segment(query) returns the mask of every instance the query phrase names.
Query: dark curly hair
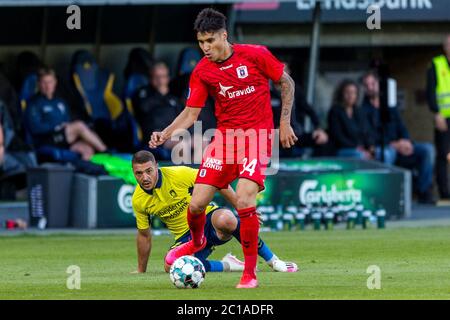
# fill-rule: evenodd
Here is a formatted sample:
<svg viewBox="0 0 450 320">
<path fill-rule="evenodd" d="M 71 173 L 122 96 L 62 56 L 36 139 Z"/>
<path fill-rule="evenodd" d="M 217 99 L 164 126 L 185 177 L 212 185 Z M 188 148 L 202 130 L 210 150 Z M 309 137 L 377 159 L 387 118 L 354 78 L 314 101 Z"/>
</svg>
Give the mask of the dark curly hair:
<svg viewBox="0 0 450 320">
<path fill-rule="evenodd" d="M 200 33 L 211 32 L 215 32 L 225 28 L 226 31 L 226 17 L 222 13 L 211 8 L 205 8 L 198 14 L 196 19 L 194 23 L 194 30 Z"/>
</svg>

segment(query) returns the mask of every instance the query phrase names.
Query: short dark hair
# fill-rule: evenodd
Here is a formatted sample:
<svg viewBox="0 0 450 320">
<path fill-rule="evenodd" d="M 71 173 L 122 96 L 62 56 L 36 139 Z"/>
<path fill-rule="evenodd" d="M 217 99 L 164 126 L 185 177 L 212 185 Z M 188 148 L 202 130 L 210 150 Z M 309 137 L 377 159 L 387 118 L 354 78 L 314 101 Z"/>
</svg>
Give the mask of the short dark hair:
<svg viewBox="0 0 450 320">
<path fill-rule="evenodd" d="M 49 67 L 43 67 L 38 70 L 38 80 L 40 80 L 45 76 L 52 76 L 56 78 L 56 74 L 54 70 L 55 69 L 53 69 Z"/>
<path fill-rule="evenodd" d="M 156 163 L 156 161 L 154 156 L 151 152 L 144 150 L 142 150 L 135 153 L 132 158 L 132 164 L 145 164 L 143 163 L 151 162 Z"/>
<path fill-rule="evenodd" d="M 196 19 L 194 23 L 194 31 L 201 33 L 210 32 L 214 32 L 218 31 L 222 29 L 227 29 L 226 24 L 226 18 L 224 14 L 211 8 L 205 8 L 198 14 Z"/>
<path fill-rule="evenodd" d="M 150 69 L 150 74 L 153 74 L 154 70 L 161 67 L 165 68 L 169 71 L 170 71 L 168 66 L 165 62 L 161 60 L 162 61 L 155 61 L 152 65 Z"/>
<path fill-rule="evenodd" d="M 364 82 L 365 79 L 369 77 L 374 77 L 375 79 L 375 80 L 379 81 L 379 77 L 378 73 L 374 70 L 370 70 L 366 72 L 365 72 L 363 76 L 361 78 L 361 82 Z"/>
</svg>

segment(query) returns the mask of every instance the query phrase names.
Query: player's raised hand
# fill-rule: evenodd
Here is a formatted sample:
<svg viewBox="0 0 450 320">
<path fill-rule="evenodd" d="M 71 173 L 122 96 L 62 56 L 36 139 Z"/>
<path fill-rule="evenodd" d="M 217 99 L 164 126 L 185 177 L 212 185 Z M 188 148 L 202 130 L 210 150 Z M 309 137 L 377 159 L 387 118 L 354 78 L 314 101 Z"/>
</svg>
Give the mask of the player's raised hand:
<svg viewBox="0 0 450 320">
<path fill-rule="evenodd" d="M 150 139 L 149 143 L 149 147 L 153 149 L 156 148 L 164 143 L 167 139 L 168 138 L 165 138 L 162 132 L 153 132 Z"/>
<path fill-rule="evenodd" d="M 282 145 L 283 148 L 289 148 L 295 145 L 295 144 L 298 140 L 290 124 L 289 123 L 285 123 L 281 122 L 279 130 L 280 130 L 280 141 Z"/>
</svg>

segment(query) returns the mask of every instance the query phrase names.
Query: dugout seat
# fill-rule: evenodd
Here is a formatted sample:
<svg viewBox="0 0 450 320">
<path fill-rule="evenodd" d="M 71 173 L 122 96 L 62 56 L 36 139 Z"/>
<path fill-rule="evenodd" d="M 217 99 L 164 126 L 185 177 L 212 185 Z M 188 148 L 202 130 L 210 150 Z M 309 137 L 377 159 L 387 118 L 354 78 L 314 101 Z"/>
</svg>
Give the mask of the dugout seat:
<svg viewBox="0 0 450 320">
<path fill-rule="evenodd" d="M 180 75 L 191 74 L 194 68 L 198 62 L 202 58 L 200 52 L 196 49 L 191 47 L 187 47 L 182 50 L 179 56 L 177 71 L 178 71 L 177 74 Z"/>
<path fill-rule="evenodd" d="M 98 120 L 113 121 L 117 119 L 123 111 L 123 106 L 119 98 L 113 93 L 112 89 L 114 82 L 114 75 L 108 71 L 99 67 L 92 54 L 85 50 L 79 50 L 74 54 L 72 62 L 72 75 L 76 90 L 81 97 L 83 102 L 83 107 L 91 119 Z"/>
<path fill-rule="evenodd" d="M 133 144 L 137 149 L 142 142 L 143 136 L 142 130 L 139 125 L 135 118 L 135 108 L 133 104 L 132 98 L 138 89 L 144 86 L 148 85 L 149 81 L 148 77 L 142 74 L 132 73 L 126 81 L 123 97 L 124 102 L 126 107 L 126 112 L 133 130 Z"/>
<path fill-rule="evenodd" d="M 19 115 L 25 110 L 28 99 L 32 97 L 38 90 L 38 83 L 37 75 L 38 71 L 43 65 L 42 61 L 39 58 L 34 52 L 28 51 L 22 51 L 17 57 L 16 66 L 16 70 L 18 78 L 19 84 L 19 96 L 20 106 Z"/>
<path fill-rule="evenodd" d="M 135 48 L 130 51 L 128 59 L 127 65 L 124 71 L 124 75 L 126 80 L 123 95 L 123 99 L 132 125 L 133 133 L 133 143 L 137 149 L 139 148 L 142 142 L 143 135 L 140 127 L 134 116 L 135 114 L 132 98 L 139 89 L 149 84 L 149 75 L 150 69 L 153 63 L 153 59 L 148 51 L 142 48 Z"/>
<path fill-rule="evenodd" d="M 113 91 L 114 80 L 115 78 L 114 74 L 105 69 L 99 67 L 93 55 L 85 50 L 79 50 L 73 55 L 71 67 L 73 84 L 79 97 L 81 110 L 85 115 L 85 121 L 90 124 L 108 146 L 113 149 L 126 152 L 130 151 L 131 139 L 131 131 L 132 124 L 122 101 Z"/>
<path fill-rule="evenodd" d="M 20 112 L 22 113 L 24 112 L 26 108 L 27 102 L 31 97 L 37 93 L 38 89 L 38 84 L 37 73 L 30 73 L 30 74 L 26 76 L 22 84 L 19 94 L 20 105 L 21 109 Z"/>
</svg>

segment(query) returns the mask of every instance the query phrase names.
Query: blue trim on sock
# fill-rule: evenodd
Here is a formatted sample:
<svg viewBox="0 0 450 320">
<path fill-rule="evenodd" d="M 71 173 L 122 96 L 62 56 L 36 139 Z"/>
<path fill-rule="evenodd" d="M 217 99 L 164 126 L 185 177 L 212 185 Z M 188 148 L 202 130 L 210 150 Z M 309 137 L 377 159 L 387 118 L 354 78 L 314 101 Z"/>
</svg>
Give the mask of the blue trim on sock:
<svg viewBox="0 0 450 320">
<path fill-rule="evenodd" d="M 274 255 L 272 251 L 270 249 L 260 237 L 258 237 L 258 253 L 266 262 L 270 260 Z M 237 216 L 237 222 L 238 220 L 237 226 L 232 235 L 237 241 L 241 242 L 240 233 L 240 220 Z"/>
<path fill-rule="evenodd" d="M 258 253 L 266 262 L 270 260 L 274 255 L 272 251 L 270 249 L 264 242 L 261 238 L 259 238 L 258 247 Z"/>
<path fill-rule="evenodd" d="M 205 270 L 208 272 L 223 272 L 223 265 L 221 261 L 209 260 L 207 260 L 205 266 L 206 269 L 206 264 L 209 264 L 209 270 Z"/>
</svg>

